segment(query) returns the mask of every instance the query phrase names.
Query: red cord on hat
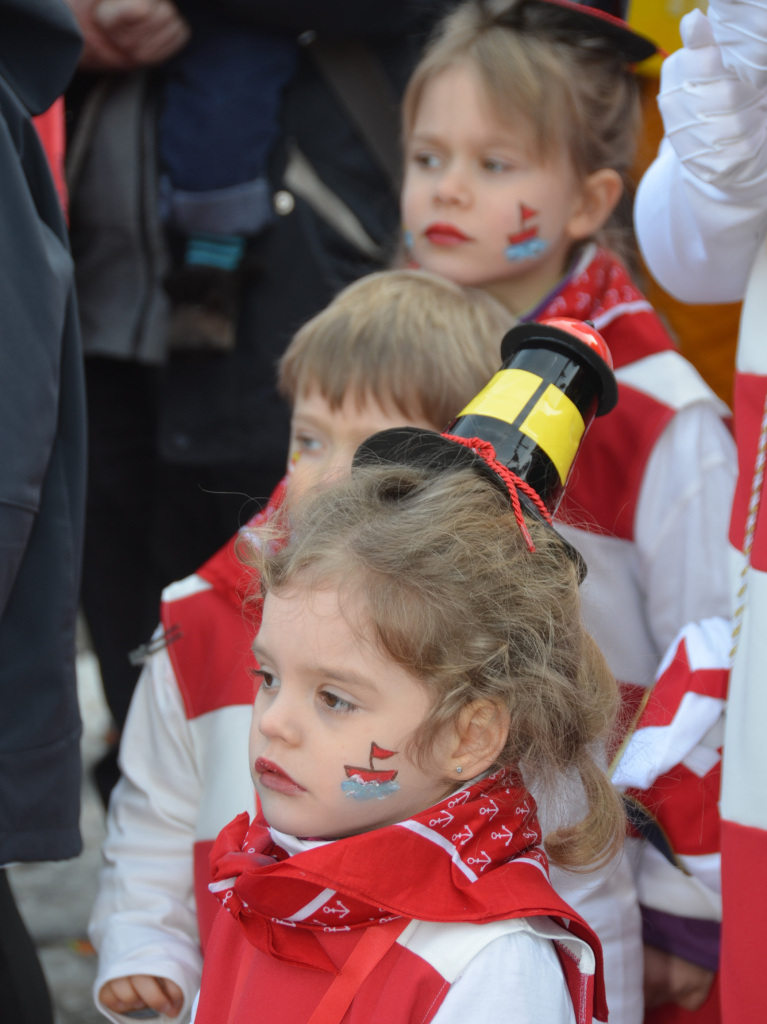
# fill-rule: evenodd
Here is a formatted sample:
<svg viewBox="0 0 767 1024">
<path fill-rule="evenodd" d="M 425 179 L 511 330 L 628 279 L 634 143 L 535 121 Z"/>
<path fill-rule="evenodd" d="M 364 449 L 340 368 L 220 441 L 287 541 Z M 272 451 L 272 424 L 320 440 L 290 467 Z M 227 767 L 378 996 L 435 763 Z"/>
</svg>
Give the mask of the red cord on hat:
<svg viewBox="0 0 767 1024">
<path fill-rule="evenodd" d="M 497 459 L 495 449 L 490 442 L 477 437 L 465 438 L 445 433 L 444 437 L 468 448 L 481 457 L 486 463 L 502 480 L 506 485 L 516 520 L 529 552 L 535 552 L 535 546 L 524 519 L 518 493 L 519 489 L 533 502 L 546 521 L 551 525 L 552 519 L 548 509 L 538 494 L 530 485 Z"/>
</svg>

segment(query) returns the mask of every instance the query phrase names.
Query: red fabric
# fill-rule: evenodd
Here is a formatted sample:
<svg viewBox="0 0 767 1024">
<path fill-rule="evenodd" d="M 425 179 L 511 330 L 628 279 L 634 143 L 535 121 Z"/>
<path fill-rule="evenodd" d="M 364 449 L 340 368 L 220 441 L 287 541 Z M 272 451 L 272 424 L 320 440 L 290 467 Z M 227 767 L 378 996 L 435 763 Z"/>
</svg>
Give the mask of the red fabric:
<svg viewBox="0 0 767 1024">
<path fill-rule="evenodd" d="M 212 585 L 212 589 L 198 592 L 172 601 L 162 601 L 161 620 L 166 633 L 179 629 L 184 641 L 169 644 L 168 651 L 188 717 L 192 719 L 222 707 L 240 704 L 251 704 L 255 695 L 253 672 L 257 665 L 250 648 L 260 625 L 261 601 L 244 601 L 258 591 L 257 575 L 242 563 L 236 550 L 242 532 L 236 535 L 198 570 L 197 574 Z M 246 528 L 255 528 L 270 518 L 284 502 L 286 481 L 284 479 L 275 489 L 265 510 L 251 520 Z"/>
<path fill-rule="evenodd" d="M 735 432 L 738 454 L 738 476 L 732 511 L 730 527 L 730 542 L 738 550 L 743 550 L 749 504 L 753 482 L 760 428 L 767 391 L 767 376 L 738 373 L 735 380 Z M 762 500 L 758 511 L 751 555 L 752 567 L 767 572 L 767 504 Z"/>
<path fill-rule="evenodd" d="M 720 831 L 721 823 L 718 811 L 721 783 L 721 761 L 701 777 L 682 765 L 678 765 L 660 777 L 654 785 L 644 790 L 628 789 L 628 794 L 636 798 L 657 820 L 670 842 L 675 854 L 682 855 L 706 855 L 720 852 Z"/>
<path fill-rule="evenodd" d="M 725 1021 L 740 1024 L 764 1024 L 766 1002 L 763 971 L 764 918 L 762 911 L 767 905 L 767 834 L 765 830 L 724 820 L 721 826 L 723 875 L 722 880 L 723 912 L 720 975 L 722 1014 Z M 763 786 L 763 780 L 754 779 L 754 786 Z"/>
<path fill-rule="evenodd" d="M 721 1024 L 722 1017 L 721 1013 L 719 975 L 717 974 L 714 979 L 709 995 L 702 1007 L 695 1011 L 690 1011 L 674 1004 L 668 1004 L 645 1013 L 644 1024 Z"/>
<path fill-rule="evenodd" d="M 689 662 L 685 641 L 683 640 L 676 652 L 674 657 L 658 681 L 638 723 L 638 729 L 656 726 L 666 726 L 672 722 L 685 695 L 690 692 L 720 700 L 726 699 L 729 680 L 729 670 L 725 668 L 692 669 Z"/>
<path fill-rule="evenodd" d="M 675 854 L 696 856 L 719 853 L 721 845 L 719 804 L 721 785 L 721 760 L 701 776 L 680 763 L 658 776 L 654 783 L 645 789 L 628 788 L 627 792 L 649 811 L 662 828 Z M 674 657 L 656 682 L 636 726 L 637 734 L 646 728 L 663 728 L 670 725 L 678 714 L 684 715 L 683 698 L 690 693 L 722 701 L 726 700 L 729 681 L 729 669 L 693 669 L 690 663 L 685 638 L 679 644 Z"/>
<path fill-rule="evenodd" d="M 583 996 L 587 995 L 589 1022 L 593 1012 L 603 1020 L 605 1012 L 599 941 L 583 920 L 561 900 L 549 884 L 533 798 L 507 773 L 496 773 L 404 822 L 338 841 L 289 857 L 272 842 L 267 829 L 242 814 L 220 834 L 211 856 L 215 889 L 227 910 L 235 917 L 250 945 L 283 962 L 336 973 L 338 969 L 319 938 L 329 934 L 354 932 L 402 918 L 434 921 L 483 923 L 530 916 L 552 916 L 570 921 L 570 931 L 593 946 L 597 958 L 596 993 L 579 973 L 573 995 L 577 1013 Z M 274 864 L 261 864 L 263 853 L 279 858 Z"/>
<path fill-rule="evenodd" d="M 60 96 L 49 109 L 42 114 L 32 119 L 46 153 L 62 209 L 66 215 L 68 208 L 68 194 L 66 185 L 64 164 L 66 143 L 64 99 Z"/>
<path fill-rule="evenodd" d="M 613 312 L 618 315 L 603 325 L 595 325 L 610 349 L 615 370 L 646 356 L 675 348 L 671 338 L 651 308 L 619 311 L 623 305 L 648 302 L 633 282 L 625 266 L 608 250 L 598 249 L 594 257 L 585 269 L 566 283 L 559 292 L 535 317 L 537 321 L 559 316 L 595 321 Z"/>
<path fill-rule="evenodd" d="M 329 990 L 356 948 L 363 931 L 337 932 L 318 936 L 318 941 L 339 973 L 302 969 L 282 962 L 247 943 L 237 922 L 223 910 L 218 916 L 205 961 L 203 984 L 195 1024 L 252 1024 L 256 1021 L 272 1024 L 296 1024 L 307 1020 Z M 346 1024 L 426 1024 L 434 1018 L 451 984 L 421 957 L 395 942 L 358 990 L 342 1021 Z"/>
<path fill-rule="evenodd" d="M 674 415 L 674 410 L 656 399 L 618 381 L 618 405 L 610 414 L 592 423 L 578 453 L 557 516 L 560 521 L 591 531 L 633 541 L 636 507 L 647 461 L 659 437 Z M 640 306 L 647 301 L 631 280 L 624 266 L 607 250 L 597 250 L 596 255 L 583 272 L 569 281 L 555 298 L 535 315 L 536 320 L 559 316 L 598 321 L 599 330 L 610 350 L 616 371 L 647 356 L 674 349 L 673 342 L 655 313 Z M 598 319 L 612 313 L 615 317 L 601 326 Z"/>
</svg>

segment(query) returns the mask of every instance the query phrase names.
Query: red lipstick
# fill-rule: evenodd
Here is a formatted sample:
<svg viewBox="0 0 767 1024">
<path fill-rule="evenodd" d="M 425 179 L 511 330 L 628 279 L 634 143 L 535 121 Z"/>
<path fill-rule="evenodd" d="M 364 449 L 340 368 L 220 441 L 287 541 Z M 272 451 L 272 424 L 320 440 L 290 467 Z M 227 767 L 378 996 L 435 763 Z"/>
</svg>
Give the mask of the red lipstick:
<svg viewBox="0 0 767 1024">
<path fill-rule="evenodd" d="M 453 225 L 446 223 L 437 222 L 428 226 L 424 232 L 424 236 L 433 244 L 439 246 L 450 247 L 459 245 L 463 243 L 472 241 L 472 239 Z"/>
<path fill-rule="evenodd" d="M 260 757 L 256 760 L 254 768 L 259 781 L 265 788 L 285 794 L 304 792 L 305 790 L 289 776 L 276 764 L 266 759 Z"/>
</svg>

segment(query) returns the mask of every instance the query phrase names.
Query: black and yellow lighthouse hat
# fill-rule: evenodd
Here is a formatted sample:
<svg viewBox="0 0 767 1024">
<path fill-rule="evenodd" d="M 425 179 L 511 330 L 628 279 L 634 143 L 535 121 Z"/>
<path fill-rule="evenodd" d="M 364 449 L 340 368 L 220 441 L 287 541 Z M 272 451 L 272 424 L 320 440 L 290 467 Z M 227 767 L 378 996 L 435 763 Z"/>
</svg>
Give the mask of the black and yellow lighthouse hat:
<svg viewBox="0 0 767 1024">
<path fill-rule="evenodd" d="M 594 418 L 610 411 L 616 404 L 618 395 L 609 349 L 596 329 L 588 323 L 567 318 L 557 318 L 541 322 L 519 325 L 507 333 L 501 344 L 502 367 L 483 390 L 464 408 L 446 432 L 462 437 L 479 437 L 493 444 L 497 459 L 529 484 L 538 494 L 552 515 L 559 504 L 583 437 Z"/>
<path fill-rule="evenodd" d="M 519 325 L 507 333 L 501 344 L 502 366 L 485 388 L 470 402 L 442 434 L 418 428 L 396 428 L 380 432 L 367 439 L 356 451 L 353 465 L 386 464 L 415 464 L 439 471 L 471 466 L 509 495 L 516 512 L 520 504 L 536 518 L 551 523 L 584 436 L 594 417 L 606 414 L 616 405 L 618 394 L 609 349 L 593 325 L 566 317 Z M 532 544 L 519 514 L 520 528 Z"/>
</svg>

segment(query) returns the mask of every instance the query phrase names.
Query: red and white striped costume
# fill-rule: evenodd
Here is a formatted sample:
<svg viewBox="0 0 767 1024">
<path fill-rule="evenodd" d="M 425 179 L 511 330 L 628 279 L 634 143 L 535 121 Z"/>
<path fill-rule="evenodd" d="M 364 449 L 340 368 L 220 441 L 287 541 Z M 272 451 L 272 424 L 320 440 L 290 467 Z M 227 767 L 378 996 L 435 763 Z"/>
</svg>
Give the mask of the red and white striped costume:
<svg viewBox="0 0 767 1024">
<path fill-rule="evenodd" d="M 567 316 L 591 320 L 604 337 L 613 358 L 619 390 L 618 406 L 607 416 L 594 420 L 579 451 L 558 516 L 558 527 L 585 557 L 589 572 L 582 588 L 585 621 L 630 699 L 638 703 L 644 688 L 651 684 L 662 657 L 675 635 L 688 622 L 716 615 L 730 615 L 726 541 L 730 499 L 735 483 L 735 448 L 723 419 L 728 412 L 691 365 L 679 354 L 657 315 L 614 255 L 589 246 L 566 282 L 528 318 Z"/>
<path fill-rule="evenodd" d="M 632 852 L 637 864 L 637 887 L 643 914 L 645 942 L 715 972 L 719 966 L 721 898 L 719 797 L 731 636 L 731 621 L 717 618 L 686 626 L 669 650 L 651 694 L 614 774 L 614 782 L 642 809 Z M 670 1024 L 687 1020 L 710 1024 L 720 1021 L 717 988 L 713 988 L 704 1007 L 693 1014 L 669 1004 L 645 1015 L 648 1024 Z"/>
<path fill-rule="evenodd" d="M 761 970 L 761 924 L 767 911 L 767 884 L 764 871 L 767 860 L 767 801 L 764 794 L 764 782 L 767 777 L 767 689 L 764 678 L 767 648 L 767 511 L 762 482 L 767 401 L 767 347 L 764 334 L 767 311 L 767 248 L 763 242 L 748 283 L 742 314 L 736 364 L 735 421 L 739 463 L 738 485 L 733 505 L 730 535 L 736 570 L 736 648 L 729 686 L 721 799 L 722 827 L 722 950 L 720 967 L 722 1010 L 724 1024 L 749 1024 L 764 1020 L 766 1001 Z"/>
<path fill-rule="evenodd" d="M 745 295 L 736 365 L 735 420 L 739 473 L 730 529 L 736 597 L 737 646 L 730 678 L 724 742 L 721 801 L 722 941 L 720 968 L 721 1004 L 723 1024 L 757 1024 L 765 1019 L 761 924 L 767 912 L 767 886 L 763 867 L 767 860 L 767 807 L 762 784 L 767 775 L 767 690 L 763 680 L 767 640 L 767 520 L 760 482 L 767 375 L 767 349 L 763 332 L 767 313 L 767 144 L 767 91 L 754 77 L 754 66 L 743 65 L 721 33 L 722 15 L 745 32 L 740 38 L 764 66 L 764 34 L 751 28 L 764 23 L 766 0 L 749 0 L 748 4 L 715 2 L 711 24 L 699 10 L 687 15 L 680 25 L 684 46 L 664 63 L 660 102 L 667 135 L 659 155 L 640 186 L 636 211 L 637 230 L 648 265 L 661 284 L 686 302 L 734 301 Z"/>
<path fill-rule="evenodd" d="M 653 680 L 664 652 L 680 629 L 691 620 L 730 613 L 727 561 L 727 527 L 730 497 L 735 484 L 735 447 L 724 420 L 728 412 L 694 369 L 676 350 L 662 323 L 621 264 L 609 251 L 587 247 L 568 279 L 530 315 L 530 320 L 562 315 L 592 320 L 607 342 L 613 358 L 619 390 L 618 406 L 606 417 L 594 420 L 580 448 L 557 519 L 557 528 L 584 555 L 589 571 L 581 590 L 585 622 L 621 683 L 626 701 L 626 725 Z M 613 876 L 615 918 L 591 922 L 612 949 L 624 952 L 609 965 L 608 989 L 617 1020 L 635 1023 L 642 1020 L 642 958 L 638 908 L 631 881 L 619 882 L 618 872 L 629 872 L 626 860 Z M 575 902 L 564 878 L 553 872 L 552 877 L 565 899 Z"/>
</svg>

